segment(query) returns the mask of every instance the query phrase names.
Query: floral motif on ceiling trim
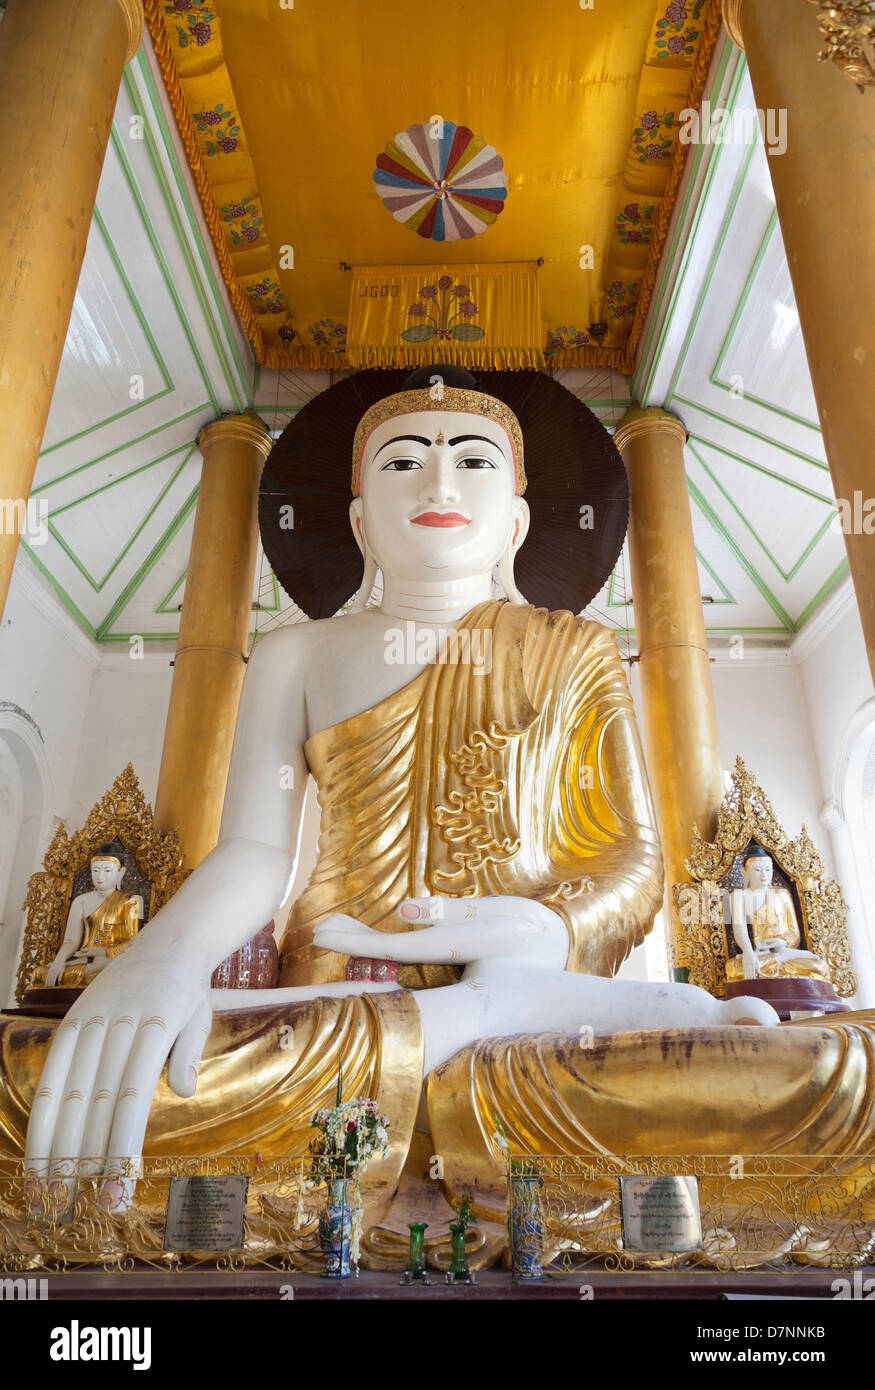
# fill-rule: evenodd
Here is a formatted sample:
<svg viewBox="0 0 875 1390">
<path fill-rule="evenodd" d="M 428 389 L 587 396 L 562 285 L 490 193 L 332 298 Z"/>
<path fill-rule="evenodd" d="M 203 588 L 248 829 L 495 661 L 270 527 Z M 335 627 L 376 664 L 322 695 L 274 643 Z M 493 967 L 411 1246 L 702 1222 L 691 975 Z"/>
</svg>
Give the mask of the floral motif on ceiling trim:
<svg viewBox="0 0 875 1390">
<path fill-rule="evenodd" d="M 261 280 L 244 286 L 245 291 L 249 298 L 256 313 L 260 315 L 273 314 L 280 314 L 286 312 L 286 305 L 282 291 L 278 283 L 272 276 L 268 275 Z"/>
<path fill-rule="evenodd" d="M 636 308 L 639 286 L 639 282 L 616 279 L 608 285 L 606 293 L 608 305 L 608 311 L 613 319 L 621 319 L 633 316 Z"/>
<path fill-rule="evenodd" d="M 682 58 L 692 58 L 701 31 L 692 25 L 698 20 L 705 0 L 671 0 L 662 17 L 656 22 L 656 34 L 653 45 L 654 55 L 657 59 Z"/>
<path fill-rule="evenodd" d="M 632 149 L 642 163 L 668 159 L 672 155 L 675 142 L 671 132 L 676 113 L 663 111 L 661 115 L 654 109 L 643 113 L 632 135 Z"/>
<path fill-rule="evenodd" d="M 213 107 L 196 112 L 193 117 L 198 132 L 206 138 L 202 142 L 205 154 L 209 157 L 214 157 L 223 153 L 231 155 L 237 148 L 241 127 L 234 113 L 225 109 L 224 104 L 220 102 Z"/>
<path fill-rule="evenodd" d="M 333 352 L 340 353 L 344 352 L 346 345 L 347 325 L 329 318 L 319 320 L 314 324 L 309 325 L 307 330 L 315 346 L 325 348 Z"/>
<path fill-rule="evenodd" d="M 479 312 L 471 297 L 470 288 L 462 283 L 454 283 L 451 276 L 443 275 L 434 284 L 427 284 L 418 290 L 419 299 L 408 308 L 408 316 L 422 321 L 402 331 L 401 338 L 407 342 L 421 344 L 435 339 L 473 343 L 484 339 L 486 330 L 481 326 L 470 322 Z"/>
<path fill-rule="evenodd" d="M 174 0 L 164 5 L 164 13 L 173 20 L 185 16 L 188 28 L 183 28 L 181 24 L 174 24 L 179 47 L 184 49 L 193 44 L 199 47 L 205 46 L 213 36 L 212 26 L 215 21 L 215 14 L 207 5 L 197 5 L 191 0 Z"/>
<path fill-rule="evenodd" d="M 229 225 L 227 231 L 234 245 L 240 245 L 244 242 L 255 242 L 262 233 L 263 221 L 259 206 L 249 197 L 242 201 L 221 205 L 222 220 Z"/>
<path fill-rule="evenodd" d="M 655 204 L 651 203 L 643 205 L 639 202 L 629 202 L 619 212 L 617 218 L 617 230 L 620 240 L 625 244 L 649 245 L 651 238 L 653 217 L 655 212 Z"/>
<path fill-rule="evenodd" d="M 545 356 L 549 356 L 561 350 L 590 344 L 594 341 L 586 331 L 576 329 L 575 325 L 567 326 L 563 325 L 555 328 L 547 328 L 547 342 L 544 350 Z"/>
</svg>

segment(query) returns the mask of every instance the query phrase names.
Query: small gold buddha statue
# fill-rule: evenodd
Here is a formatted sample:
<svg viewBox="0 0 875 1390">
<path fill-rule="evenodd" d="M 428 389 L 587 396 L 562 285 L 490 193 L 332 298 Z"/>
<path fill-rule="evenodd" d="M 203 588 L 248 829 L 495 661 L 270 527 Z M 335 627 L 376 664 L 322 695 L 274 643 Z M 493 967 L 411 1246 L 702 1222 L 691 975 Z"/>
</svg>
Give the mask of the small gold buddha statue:
<svg viewBox="0 0 875 1390">
<path fill-rule="evenodd" d="M 732 931 L 741 953 L 727 960 L 727 981 L 762 977 L 795 976 L 830 981 L 829 970 L 825 962 L 808 950 L 801 949 L 802 937 L 791 895 L 785 888 L 772 886 L 774 867 L 772 857 L 756 842 L 746 852 L 743 864 L 743 889 L 733 891 L 730 896 Z"/>
<path fill-rule="evenodd" d="M 93 890 L 77 895 L 71 904 L 61 945 L 53 961 L 48 965 L 38 966 L 31 977 L 30 988 L 83 987 L 137 934 L 143 917 L 143 899 L 122 890 L 121 885 L 125 872 L 120 847 L 113 843 L 102 844 L 90 861 Z"/>
</svg>

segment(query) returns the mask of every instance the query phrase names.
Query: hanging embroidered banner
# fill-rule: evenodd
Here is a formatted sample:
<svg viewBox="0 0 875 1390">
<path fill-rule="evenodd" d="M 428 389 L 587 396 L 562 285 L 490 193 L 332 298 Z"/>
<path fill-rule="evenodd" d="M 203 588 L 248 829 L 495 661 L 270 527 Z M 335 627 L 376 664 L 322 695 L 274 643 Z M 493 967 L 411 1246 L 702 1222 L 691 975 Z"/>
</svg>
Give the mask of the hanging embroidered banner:
<svg viewBox="0 0 875 1390">
<path fill-rule="evenodd" d="M 440 360 L 477 369 L 541 368 L 545 366 L 537 262 L 503 264 L 362 266 L 354 268 L 348 320 L 346 357 L 349 367 L 412 367 Z"/>
</svg>

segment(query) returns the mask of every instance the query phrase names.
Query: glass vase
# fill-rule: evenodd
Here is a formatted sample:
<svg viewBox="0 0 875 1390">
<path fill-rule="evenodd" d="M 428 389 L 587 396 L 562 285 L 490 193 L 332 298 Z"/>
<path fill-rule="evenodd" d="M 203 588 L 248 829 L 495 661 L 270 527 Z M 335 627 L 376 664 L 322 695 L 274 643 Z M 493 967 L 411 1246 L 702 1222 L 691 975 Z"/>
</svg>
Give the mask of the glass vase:
<svg viewBox="0 0 875 1390">
<path fill-rule="evenodd" d="M 512 1259 L 512 1271 L 514 1279 L 538 1279 L 543 1277 L 542 1262 L 543 1233 L 538 1194 L 542 1179 L 538 1176 L 516 1176 L 510 1178 L 510 1228 Z"/>
<path fill-rule="evenodd" d="M 346 1200 L 347 1178 L 326 1179 L 327 1202 L 319 1216 L 319 1232 L 323 1258 L 323 1278 L 348 1278 L 350 1274 L 350 1242 L 352 1219 L 351 1209 Z"/>
<path fill-rule="evenodd" d="M 410 1231 L 410 1241 L 408 1261 L 405 1271 L 405 1276 L 408 1280 L 425 1278 L 426 1274 L 426 1269 L 424 1251 L 424 1233 L 429 1223 L 415 1222 L 407 1224 Z"/>
<path fill-rule="evenodd" d="M 467 1279 L 471 1277 L 466 1255 L 466 1234 L 465 1227 L 457 1223 L 451 1223 L 449 1228 L 451 1233 L 451 1261 L 448 1272 L 454 1279 Z"/>
</svg>

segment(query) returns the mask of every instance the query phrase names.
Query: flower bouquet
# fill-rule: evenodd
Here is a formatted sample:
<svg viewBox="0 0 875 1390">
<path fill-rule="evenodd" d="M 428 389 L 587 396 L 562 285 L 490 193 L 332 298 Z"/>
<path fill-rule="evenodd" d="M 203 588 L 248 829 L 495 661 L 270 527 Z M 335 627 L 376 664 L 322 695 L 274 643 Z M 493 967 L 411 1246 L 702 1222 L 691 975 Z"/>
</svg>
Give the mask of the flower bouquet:
<svg viewBox="0 0 875 1390">
<path fill-rule="evenodd" d="M 349 1247 L 349 1257 L 358 1269 L 363 1209 L 360 1190 L 360 1175 L 367 1163 L 376 1156 L 383 1157 L 389 1148 L 388 1118 L 380 1114 L 374 1101 L 366 1096 L 342 1102 L 342 1069 L 338 1077 L 336 1105 L 316 1110 L 311 1119 L 311 1127 L 317 1131 L 310 1143 L 311 1171 L 307 1186 L 314 1187 L 324 1180 L 329 1192 L 329 1215 L 334 1205 L 340 1208 L 341 1245 L 343 1241 L 343 1210 L 346 1206 L 347 1184 L 351 1189 L 351 1215 Z"/>
</svg>

